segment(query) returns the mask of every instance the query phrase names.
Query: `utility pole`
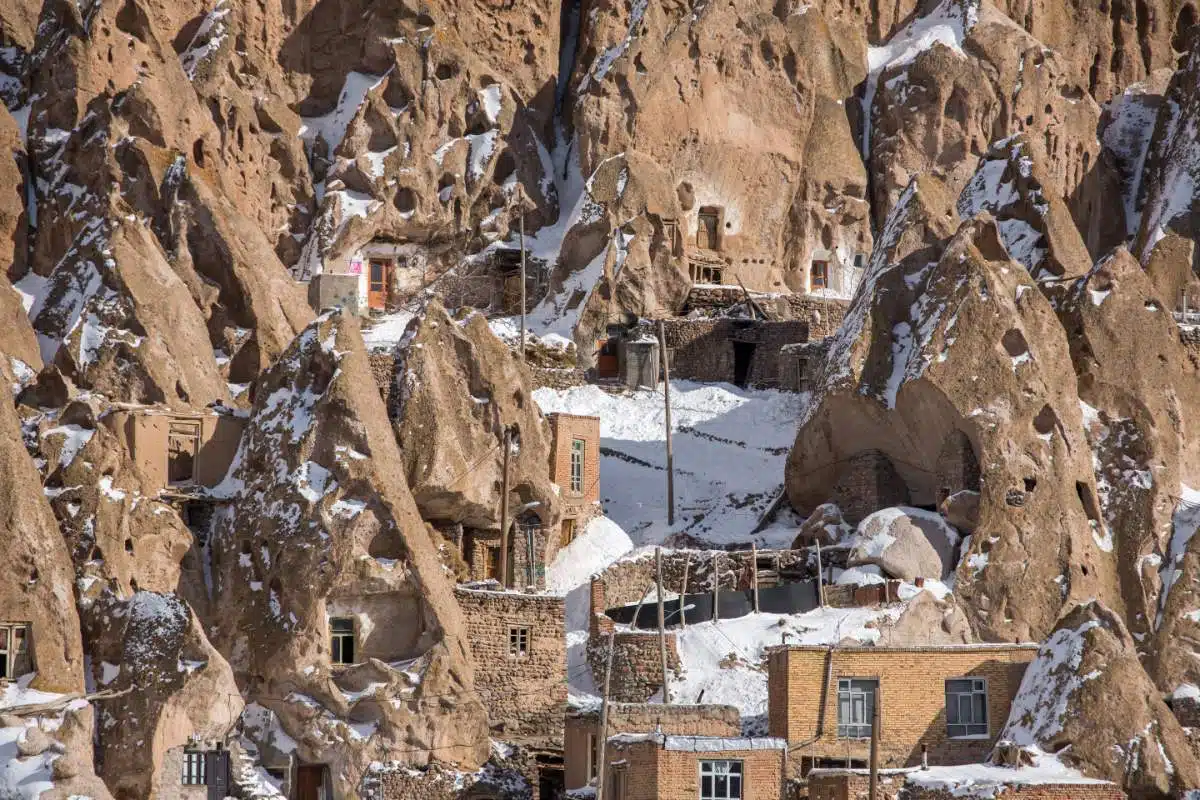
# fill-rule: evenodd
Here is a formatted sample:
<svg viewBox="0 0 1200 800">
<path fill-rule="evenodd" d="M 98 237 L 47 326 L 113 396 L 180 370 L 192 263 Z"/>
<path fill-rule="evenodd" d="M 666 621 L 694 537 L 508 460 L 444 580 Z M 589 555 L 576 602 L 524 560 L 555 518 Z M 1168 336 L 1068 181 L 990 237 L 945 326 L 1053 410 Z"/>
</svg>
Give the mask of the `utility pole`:
<svg viewBox="0 0 1200 800">
<path fill-rule="evenodd" d="M 719 564 L 719 552 L 714 552 L 713 557 L 713 587 L 712 591 L 713 621 L 719 621 L 719 587 L 720 583 Z"/>
<path fill-rule="evenodd" d="M 877 683 L 873 695 L 872 723 L 870 749 L 869 800 L 878 800 L 878 754 L 880 734 L 881 699 L 880 694 L 880 688 Z"/>
<path fill-rule="evenodd" d="M 672 440 L 669 365 L 665 339 L 665 326 L 661 318 L 658 322 L 658 335 L 664 382 L 666 444 L 666 463 L 668 494 L 668 524 L 673 526 L 675 515 L 673 469 Z"/>
<path fill-rule="evenodd" d="M 825 601 L 823 586 L 823 574 L 821 552 L 821 546 L 818 538 L 816 544 L 817 570 L 818 594 L 818 602 L 820 607 L 824 609 Z"/>
<path fill-rule="evenodd" d="M 604 800 L 604 782 L 606 771 L 606 747 L 608 728 L 608 712 L 610 685 L 613 655 L 615 647 L 615 628 L 610 633 L 609 637 L 601 711 L 599 752 L 597 770 L 597 789 L 596 800 Z"/>
<path fill-rule="evenodd" d="M 665 632 L 664 595 L 662 572 L 662 554 L 661 547 L 656 547 L 655 551 L 656 569 L 656 578 L 658 602 L 658 621 L 660 658 L 662 673 L 662 680 L 663 704 L 667 705 L 670 701 L 668 677 Z"/>
<path fill-rule="evenodd" d="M 754 612 L 757 614 L 760 613 L 759 589 L 757 556 L 757 552 L 756 543 L 752 543 L 752 569 L 753 591 Z"/>
<path fill-rule="evenodd" d="M 682 586 L 680 597 L 680 620 L 681 628 L 686 628 L 686 601 L 688 578 L 690 563 L 690 553 L 685 555 L 685 563 L 683 575 Z"/>
<path fill-rule="evenodd" d="M 500 555 L 500 574 L 499 579 L 502 587 L 508 588 L 508 558 L 509 542 L 508 519 L 509 484 L 509 462 L 511 446 L 511 430 L 507 425 L 503 432 L 502 475 L 502 487 L 500 516 L 501 532 Z"/>
<path fill-rule="evenodd" d="M 526 263 L 525 236 L 525 196 L 522 183 L 517 182 L 517 195 L 520 216 L 519 231 L 520 257 L 520 315 L 521 319 L 520 328 L 520 357 L 523 362 L 526 356 Z"/>
</svg>

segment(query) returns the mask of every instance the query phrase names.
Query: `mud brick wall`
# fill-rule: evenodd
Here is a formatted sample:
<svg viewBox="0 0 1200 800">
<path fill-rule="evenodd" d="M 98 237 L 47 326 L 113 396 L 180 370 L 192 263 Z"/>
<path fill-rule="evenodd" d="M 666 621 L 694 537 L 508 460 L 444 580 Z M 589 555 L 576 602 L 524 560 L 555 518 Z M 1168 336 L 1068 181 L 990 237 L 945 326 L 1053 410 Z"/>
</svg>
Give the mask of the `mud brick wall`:
<svg viewBox="0 0 1200 800">
<path fill-rule="evenodd" d="M 567 694 L 566 679 L 566 653 L 563 597 L 484 591 L 457 588 L 455 593 L 467 623 L 467 633 L 475 663 L 475 684 L 488 713 L 491 728 L 507 741 L 514 738 L 561 742 Z M 528 627 L 530 635 L 528 654 L 522 657 L 511 655 L 509 645 L 510 629 L 514 627 Z"/>
<path fill-rule="evenodd" d="M 663 581 L 665 592 L 682 593 L 684 569 L 687 564 L 687 593 L 712 592 L 714 568 L 719 572 L 721 590 L 751 590 L 753 582 L 752 554 L 748 551 L 735 552 L 690 550 L 663 552 Z M 618 561 L 608 567 L 592 583 L 592 610 L 602 612 L 608 608 L 636 604 L 656 578 L 656 565 L 652 552 L 638 558 Z M 779 558 L 780 568 L 807 577 L 816 578 L 815 565 L 810 571 L 808 550 L 790 550 L 768 551 L 758 551 L 759 558 Z"/>
<path fill-rule="evenodd" d="M 806 342 L 809 338 L 809 322 L 800 320 L 786 321 L 755 321 L 718 318 L 714 319 L 673 319 L 664 321 L 664 336 L 670 359 L 672 378 L 711 382 L 735 382 L 736 354 L 735 343 L 754 346 L 746 378 L 746 385 L 763 388 L 776 387 L 781 383 L 780 348 L 785 344 Z M 654 335 L 654 330 L 646 329 L 647 334 Z"/>
<path fill-rule="evenodd" d="M 643 703 L 661 690 L 663 680 L 658 632 L 640 632 L 628 631 L 615 634 L 610 685 L 610 699 L 622 703 Z M 588 662 L 598 686 L 603 684 L 608 650 L 608 634 L 590 635 L 587 652 Z M 666 636 L 667 668 L 671 673 L 677 673 L 680 666 L 675 633 L 669 631 Z M 677 698 L 683 701 L 691 701 L 695 698 Z"/>
<path fill-rule="evenodd" d="M 855 772 L 842 772 L 818 770 L 809 775 L 807 783 L 809 800 L 857 800 L 861 797 L 865 800 L 869 795 L 869 776 Z M 879 776 L 879 800 L 897 800 L 904 781 L 904 775 L 884 774 Z"/>
<path fill-rule="evenodd" d="M 930 765 L 964 764 L 986 760 L 1006 719 L 1026 668 L 1037 652 L 1034 646 L 994 646 L 879 648 L 772 647 L 768 659 L 768 722 L 770 734 L 795 743 L 817 739 L 795 754 L 806 757 L 868 759 L 869 740 L 850 740 L 838 738 L 837 682 L 839 678 L 878 679 L 881 698 L 880 763 L 884 768 L 919 765 L 923 746 L 927 746 Z M 950 739 L 947 734 L 945 708 L 945 680 L 964 677 L 983 678 L 987 683 L 989 733 L 986 737 Z"/>
<path fill-rule="evenodd" d="M 834 489 L 834 500 L 842 511 L 844 519 L 849 523 L 856 524 L 876 510 L 910 503 L 910 495 L 907 485 L 885 454 L 877 450 L 868 450 L 856 454 L 844 466 Z"/>
<path fill-rule="evenodd" d="M 609 707 L 608 730 L 610 735 L 625 733 L 642 733 L 658 730 L 669 735 L 721 736 L 736 737 L 742 735 L 739 708 L 722 705 L 680 705 L 611 703 Z M 565 725 L 564 742 L 566 778 L 567 789 L 585 786 L 591 777 L 588 773 L 588 750 L 594 737 L 600 736 L 599 711 L 568 716 Z"/>
<path fill-rule="evenodd" d="M 796 319 L 807 320 L 810 338 L 815 340 L 832 335 L 841 325 L 849 306 L 848 301 L 837 299 L 828 299 L 815 295 L 793 295 L 786 297 Z"/>
<path fill-rule="evenodd" d="M 609 741 L 607 759 L 611 776 L 613 768 L 625 770 L 625 800 L 693 800 L 700 796 L 699 767 L 701 760 L 741 760 L 743 767 L 743 800 L 779 800 L 783 795 L 783 750 L 735 750 L 711 752 L 695 752 L 664 749 L 654 740 L 625 743 L 618 741 Z"/>
</svg>

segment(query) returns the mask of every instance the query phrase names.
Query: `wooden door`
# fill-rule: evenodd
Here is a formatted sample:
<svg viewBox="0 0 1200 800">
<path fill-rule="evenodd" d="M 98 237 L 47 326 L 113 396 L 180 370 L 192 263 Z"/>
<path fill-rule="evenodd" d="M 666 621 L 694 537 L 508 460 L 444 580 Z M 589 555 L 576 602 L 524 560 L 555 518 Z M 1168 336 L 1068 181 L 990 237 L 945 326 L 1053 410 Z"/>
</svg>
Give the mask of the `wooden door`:
<svg viewBox="0 0 1200 800">
<path fill-rule="evenodd" d="M 381 259 L 370 259 L 368 270 L 368 308 L 374 310 L 385 310 L 389 299 L 392 271 L 392 262 Z"/>
<path fill-rule="evenodd" d="M 613 378 L 619 376 L 618 349 L 618 338 L 610 337 L 596 341 L 597 354 L 597 377 L 602 378 Z"/>
<path fill-rule="evenodd" d="M 701 211 L 699 215 L 699 221 L 697 233 L 697 247 L 703 249 L 717 249 L 717 240 L 718 217 L 717 213 Z"/>
<path fill-rule="evenodd" d="M 326 769 L 325 765 L 301 765 L 297 767 L 296 786 L 294 794 L 294 800 L 332 800 L 326 795 L 325 780 Z"/>
</svg>

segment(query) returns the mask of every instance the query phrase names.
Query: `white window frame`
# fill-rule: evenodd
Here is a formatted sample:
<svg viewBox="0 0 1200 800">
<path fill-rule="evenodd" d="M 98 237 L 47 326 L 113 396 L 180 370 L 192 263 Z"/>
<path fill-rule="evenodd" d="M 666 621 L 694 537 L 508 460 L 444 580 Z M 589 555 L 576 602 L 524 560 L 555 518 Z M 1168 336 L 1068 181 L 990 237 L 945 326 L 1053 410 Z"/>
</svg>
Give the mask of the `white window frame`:
<svg viewBox="0 0 1200 800">
<path fill-rule="evenodd" d="M 207 786 L 206 761 L 206 753 L 200 750 L 190 749 L 184 749 L 183 756 L 181 778 L 182 785 L 189 786 Z"/>
<path fill-rule="evenodd" d="M 531 635 L 531 626 L 515 625 L 509 627 L 509 642 L 508 651 L 510 659 L 524 659 L 528 658 L 529 654 Z"/>
<path fill-rule="evenodd" d="M 699 761 L 698 768 L 698 800 L 743 800 L 747 796 L 745 766 L 744 761 L 740 759 L 704 759 Z M 723 792 L 717 790 L 717 778 L 722 775 L 726 777 L 726 783 Z M 704 783 L 705 776 L 712 778 L 710 789 L 706 793 Z M 737 785 L 736 794 L 733 787 L 731 778 L 736 776 Z"/>
<path fill-rule="evenodd" d="M 945 679 L 947 734 L 948 739 L 986 739 L 990 737 L 990 720 L 989 697 L 987 679 L 973 676 L 965 676 Z M 967 706 L 971 713 L 971 722 L 951 722 L 950 708 L 952 694 L 960 710 L 962 700 L 967 697 Z M 983 722 L 975 720 L 973 698 L 982 694 L 983 702 Z M 950 691 L 950 684 L 957 681 L 971 681 L 971 691 Z M 964 728 L 968 731 L 982 726 L 983 731 L 952 733 L 953 727 Z"/>
<path fill-rule="evenodd" d="M 329 618 L 330 632 L 330 653 L 331 663 L 335 666 L 348 666 L 357 662 L 353 659 L 357 656 L 358 643 L 357 638 L 357 626 L 353 617 L 338 616 Z M 352 630 L 348 633 L 343 631 L 335 632 L 334 626 L 338 622 L 349 622 Z M 344 642 L 347 638 L 351 644 L 351 660 L 346 660 L 344 656 L 345 651 Z M 335 650 L 334 641 L 342 641 L 343 645 Z"/>
<path fill-rule="evenodd" d="M 844 677 L 838 679 L 837 712 L 838 738 L 847 739 L 870 739 L 873 722 L 873 705 L 878 702 L 879 688 L 879 679 L 875 678 Z M 850 715 L 850 719 L 843 719 L 843 695 L 845 695 Z M 860 687 L 854 687 L 855 683 L 869 683 L 874 685 L 870 692 Z M 861 705 L 864 719 L 857 719 L 855 714 L 856 708 Z"/>
<path fill-rule="evenodd" d="M 34 671 L 33 658 L 31 648 L 31 624 L 24 622 L 10 622 L 0 624 L 0 659 L 3 663 L 3 675 L 0 680 L 15 680 L 20 677 Z M 17 673 L 15 639 L 14 633 L 18 630 L 24 631 L 23 641 L 26 666 L 28 670 Z"/>
<path fill-rule="evenodd" d="M 571 447 L 570 460 L 570 489 L 572 493 L 579 494 L 583 493 L 587 443 L 585 439 L 573 438 Z"/>
</svg>

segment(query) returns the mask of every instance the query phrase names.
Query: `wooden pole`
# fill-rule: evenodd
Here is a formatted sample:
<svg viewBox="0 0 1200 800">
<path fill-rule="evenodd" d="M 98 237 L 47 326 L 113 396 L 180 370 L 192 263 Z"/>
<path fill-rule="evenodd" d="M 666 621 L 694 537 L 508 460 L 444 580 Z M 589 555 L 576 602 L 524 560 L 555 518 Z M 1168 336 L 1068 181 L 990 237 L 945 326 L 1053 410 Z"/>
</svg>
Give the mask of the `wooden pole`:
<svg viewBox="0 0 1200 800">
<path fill-rule="evenodd" d="M 526 262 L 525 239 L 525 215 L 524 192 L 522 186 L 518 183 L 517 195 L 520 215 L 519 233 L 520 253 L 520 315 L 521 319 L 520 344 L 520 357 L 523 362 L 526 356 Z"/>
<path fill-rule="evenodd" d="M 719 587 L 720 583 L 719 566 L 719 553 L 713 553 L 713 593 L 712 597 L 713 613 L 712 620 L 719 621 Z"/>
<path fill-rule="evenodd" d="M 752 569 L 753 591 L 754 613 L 760 613 L 759 588 L 757 557 L 757 551 L 756 544 L 752 542 Z"/>
<path fill-rule="evenodd" d="M 690 554 L 685 555 L 685 563 L 683 575 L 682 588 L 680 596 L 680 620 L 681 628 L 686 628 L 686 600 L 688 580 L 688 576 L 690 564 Z"/>
<path fill-rule="evenodd" d="M 613 656 L 615 645 L 615 628 L 609 636 L 601 711 L 599 752 L 597 770 L 597 800 L 603 800 L 604 794 L 604 782 L 606 771 L 606 747 L 608 727 L 608 712 L 610 685 Z"/>
<path fill-rule="evenodd" d="M 665 631 L 665 618 L 664 593 L 662 571 L 662 554 L 661 547 L 656 547 L 655 551 L 657 592 L 658 596 L 658 621 L 660 658 L 663 683 L 662 682 L 663 704 L 670 704 L 669 685 Z"/>
<path fill-rule="evenodd" d="M 673 469 L 672 438 L 669 362 L 665 340 L 665 326 L 663 320 L 658 320 L 658 333 L 660 357 L 662 364 L 664 384 L 666 448 L 666 460 L 668 503 L 668 524 L 673 526 L 675 517 Z"/>
<path fill-rule="evenodd" d="M 869 800 L 878 800 L 878 754 L 880 734 L 880 723 L 881 707 L 880 689 L 877 683 L 873 698 L 872 721 L 870 749 Z"/>
<path fill-rule="evenodd" d="M 823 588 L 823 574 L 820 542 L 817 540 L 816 544 L 817 566 L 818 596 L 818 600 L 819 606 L 823 608 L 825 605 L 825 600 Z"/>
<path fill-rule="evenodd" d="M 506 426 L 503 432 L 502 477 L 502 486 L 500 516 L 501 531 L 500 556 L 500 574 L 499 579 L 502 586 L 508 588 L 508 557 L 509 541 L 508 518 L 509 482 L 509 463 L 511 444 L 511 430 Z"/>
</svg>

